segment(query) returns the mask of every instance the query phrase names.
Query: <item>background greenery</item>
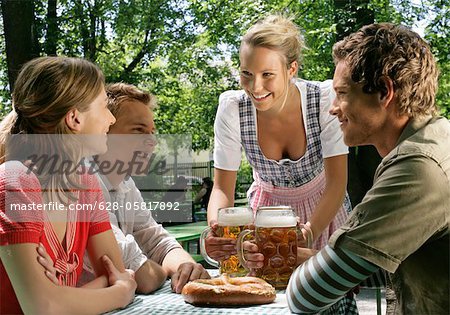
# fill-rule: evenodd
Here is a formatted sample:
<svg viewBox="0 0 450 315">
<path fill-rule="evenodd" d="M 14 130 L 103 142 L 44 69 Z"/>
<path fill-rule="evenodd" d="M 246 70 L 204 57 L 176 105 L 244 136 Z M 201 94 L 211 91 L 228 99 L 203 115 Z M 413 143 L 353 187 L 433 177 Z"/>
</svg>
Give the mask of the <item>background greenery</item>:
<svg viewBox="0 0 450 315">
<path fill-rule="evenodd" d="M 284 0 L 124 0 L 27 0 L 33 4 L 33 55 L 58 54 L 83 57 L 96 62 L 104 71 L 108 82 L 123 81 L 135 84 L 158 95 L 159 103 L 156 119 L 159 132 L 167 134 L 188 133 L 192 135 L 194 150 L 212 148 L 213 126 L 218 97 L 225 90 L 239 88 L 237 77 L 239 39 L 246 28 L 256 20 L 270 12 L 283 12 L 294 15 L 297 23 L 303 30 L 308 48 L 305 52 L 304 64 L 298 76 L 306 79 L 321 80 L 332 78 L 333 68 L 331 57 L 331 48 L 339 34 L 345 34 L 355 30 L 358 14 L 366 15 L 377 22 L 388 21 L 414 26 L 419 20 L 425 27 L 425 38 L 429 41 L 438 60 L 441 71 L 438 101 L 444 115 L 450 118 L 450 13 L 448 1 L 436 0 L 415 1 L 393 0 L 348 1 L 338 0 L 306 0 L 302 1 Z M 3 20 L 0 20 L 0 115 L 7 113 L 11 106 L 8 82 Z M 351 10 L 339 10 L 342 6 L 351 3 Z M 4 11 L 5 22 L 11 13 Z M 2 7 L 9 1 L 20 0 L 2 0 Z"/>
<path fill-rule="evenodd" d="M 37 56 L 48 55 L 66 55 L 86 58 L 96 63 L 103 69 L 108 82 L 122 81 L 134 84 L 157 95 L 159 100 L 159 107 L 156 111 L 156 124 L 160 134 L 189 134 L 192 138 L 192 148 L 197 151 L 212 148 L 214 119 L 219 95 L 226 90 L 239 88 L 237 71 L 238 67 L 238 49 L 240 38 L 245 30 L 258 19 L 272 12 L 282 12 L 293 16 L 303 32 L 307 46 L 299 76 L 311 80 L 323 80 L 332 78 L 334 68 L 331 57 L 331 50 L 333 43 L 366 24 L 374 22 L 394 22 L 421 29 L 425 38 L 429 42 L 438 61 L 441 72 L 437 101 L 444 115 L 450 119 L 450 0 L 202 0 L 1 0 L 0 31 L 0 118 L 11 110 L 10 90 L 21 64 Z M 357 204 L 371 186 L 374 172 L 381 158 L 372 146 L 349 147 L 348 164 L 348 191 L 353 205 Z M 238 174 L 237 197 L 242 198 L 252 179 L 252 168 L 243 160 Z"/>
</svg>

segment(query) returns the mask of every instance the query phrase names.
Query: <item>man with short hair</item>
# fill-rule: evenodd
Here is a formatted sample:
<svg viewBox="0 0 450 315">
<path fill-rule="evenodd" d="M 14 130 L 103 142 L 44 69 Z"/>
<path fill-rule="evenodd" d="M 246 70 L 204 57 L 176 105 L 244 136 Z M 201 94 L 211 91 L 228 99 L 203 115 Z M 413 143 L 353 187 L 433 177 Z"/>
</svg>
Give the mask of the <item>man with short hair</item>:
<svg viewBox="0 0 450 315">
<path fill-rule="evenodd" d="M 327 308 L 349 290 L 380 268 L 389 272 L 388 278 L 396 294 L 395 314 L 449 314 L 449 228 L 450 206 L 450 124 L 447 119 L 437 116 L 438 109 L 435 103 L 438 78 L 437 65 L 428 45 L 419 35 L 405 27 L 386 23 L 365 25 L 360 30 L 334 45 L 333 54 L 336 67 L 333 82 L 337 97 L 330 112 L 339 118 L 344 136 L 344 141 L 348 146 L 374 145 L 383 159 L 376 172 L 373 185 L 360 204 L 355 207 L 346 223 L 332 235 L 327 246 L 300 266 L 292 275 L 287 291 L 288 305 L 293 313 L 315 313 Z"/>
<path fill-rule="evenodd" d="M 133 171 L 128 168 L 127 172 L 113 171 L 102 171 L 102 163 L 121 161 L 126 165 L 132 160 L 148 164 L 148 159 L 151 155 L 156 142 L 151 143 L 155 132 L 153 113 L 156 101 L 154 96 L 131 85 L 123 83 L 108 84 L 106 89 L 109 100 L 108 107 L 116 119 L 116 123 L 110 127 L 108 134 L 108 152 L 93 159 L 99 167 L 98 177 L 104 193 L 106 203 L 109 207 L 111 224 L 117 240 L 121 248 L 125 267 L 135 271 L 135 278 L 138 285 L 137 291 L 141 293 L 149 293 L 158 288 L 150 285 L 148 279 L 154 276 L 155 263 L 160 264 L 172 281 L 172 288 L 176 293 L 180 293 L 183 287 L 188 281 L 200 278 L 211 278 L 202 265 L 195 262 L 192 258 L 164 228 L 153 219 L 150 209 L 141 207 L 145 203 L 139 190 L 130 175 Z M 141 147 L 137 150 L 144 150 L 136 156 L 136 148 L 141 145 L 136 142 L 146 142 L 147 149 Z"/>
</svg>

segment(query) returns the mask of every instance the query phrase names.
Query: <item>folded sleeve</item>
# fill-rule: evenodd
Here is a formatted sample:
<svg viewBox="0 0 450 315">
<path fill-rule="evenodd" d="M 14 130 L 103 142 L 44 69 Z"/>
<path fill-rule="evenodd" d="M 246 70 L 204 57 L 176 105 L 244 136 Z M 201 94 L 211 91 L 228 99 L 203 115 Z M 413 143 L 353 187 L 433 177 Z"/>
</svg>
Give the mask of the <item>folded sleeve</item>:
<svg viewBox="0 0 450 315">
<path fill-rule="evenodd" d="M 320 140 L 321 138 L 323 157 L 325 158 L 344 154 L 348 154 L 348 149 L 343 140 L 343 135 L 339 121 L 336 116 L 331 115 L 329 112 L 335 97 L 335 93 L 333 89 L 331 79 L 320 83 L 320 116 L 319 116 L 321 128 Z"/>
<path fill-rule="evenodd" d="M 110 213 L 111 226 L 120 249 L 121 249 L 123 262 L 124 262 L 125 268 L 130 269 L 136 272 L 147 260 L 147 256 L 144 254 L 134 238 L 132 234 L 125 235 L 118 225 L 117 219 L 114 214 Z"/>
<path fill-rule="evenodd" d="M 372 187 L 359 205 L 355 207 L 346 223 L 342 226 L 331 236 L 329 243 L 332 247 L 346 249 L 388 271 L 393 273 L 406 258 L 416 251 L 428 240 L 448 228 L 448 205 L 450 201 L 448 190 L 448 181 L 444 171 L 432 159 L 423 156 L 403 155 L 387 161 L 383 161 L 376 173 L 376 178 Z"/>
<path fill-rule="evenodd" d="M 214 164 L 215 168 L 232 171 L 237 171 L 239 168 L 241 160 L 241 152 L 242 148 L 240 132 L 239 105 L 239 97 L 244 93 L 241 91 L 228 91 L 221 94 L 219 98 L 219 105 L 216 116 L 214 126 Z"/>
<path fill-rule="evenodd" d="M 21 163 L 17 161 L 10 161 L 0 165 L 0 246 L 21 243 L 38 243 L 43 230 L 43 214 L 42 209 L 38 206 L 42 206 L 41 187 L 40 183 L 36 176 L 31 172 Z"/>
</svg>

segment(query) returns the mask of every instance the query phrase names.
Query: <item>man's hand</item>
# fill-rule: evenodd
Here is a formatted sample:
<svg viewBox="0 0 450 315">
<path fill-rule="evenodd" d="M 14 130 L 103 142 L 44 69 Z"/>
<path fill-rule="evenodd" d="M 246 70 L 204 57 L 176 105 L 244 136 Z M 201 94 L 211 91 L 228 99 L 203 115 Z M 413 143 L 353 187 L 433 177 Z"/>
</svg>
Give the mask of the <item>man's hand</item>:
<svg viewBox="0 0 450 315">
<path fill-rule="evenodd" d="M 198 279 L 208 279 L 211 277 L 201 264 L 189 262 L 184 262 L 178 267 L 177 272 L 172 275 L 171 279 L 171 283 L 172 291 L 180 294 L 184 286 L 187 282 Z"/>
<path fill-rule="evenodd" d="M 43 266 L 45 270 L 44 272 L 48 279 L 54 283 L 54 284 L 59 285 L 59 282 L 56 275 L 56 270 L 53 265 L 54 264 L 51 258 L 46 251 L 45 248 L 41 242 L 37 248 L 38 257 L 37 258 L 38 262 Z"/>
</svg>

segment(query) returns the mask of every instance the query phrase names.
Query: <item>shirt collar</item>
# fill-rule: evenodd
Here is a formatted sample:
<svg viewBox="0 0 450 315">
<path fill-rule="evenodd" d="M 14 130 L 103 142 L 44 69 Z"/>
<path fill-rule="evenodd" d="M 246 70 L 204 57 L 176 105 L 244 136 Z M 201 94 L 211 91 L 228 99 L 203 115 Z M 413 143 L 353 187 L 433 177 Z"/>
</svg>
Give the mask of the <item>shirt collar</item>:
<svg viewBox="0 0 450 315">
<path fill-rule="evenodd" d="M 113 187 L 109 180 L 107 176 L 99 172 L 98 166 L 93 158 L 94 157 L 90 157 L 85 159 L 85 165 L 92 168 L 97 172 L 99 180 L 101 181 L 101 183 L 107 191 L 111 194 L 123 194 L 127 193 L 130 189 L 125 183 L 125 180 L 119 183 L 118 187 Z"/>
<path fill-rule="evenodd" d="M 414 118 L 411 118 L 402 132 L 397 142 L 396 146 L 397 146 L 403 141 L 410 137 L 429 123 L 429 121 L 433 118 L 430 114 L 425 116 L 418 117 Z"/>
</svg>

